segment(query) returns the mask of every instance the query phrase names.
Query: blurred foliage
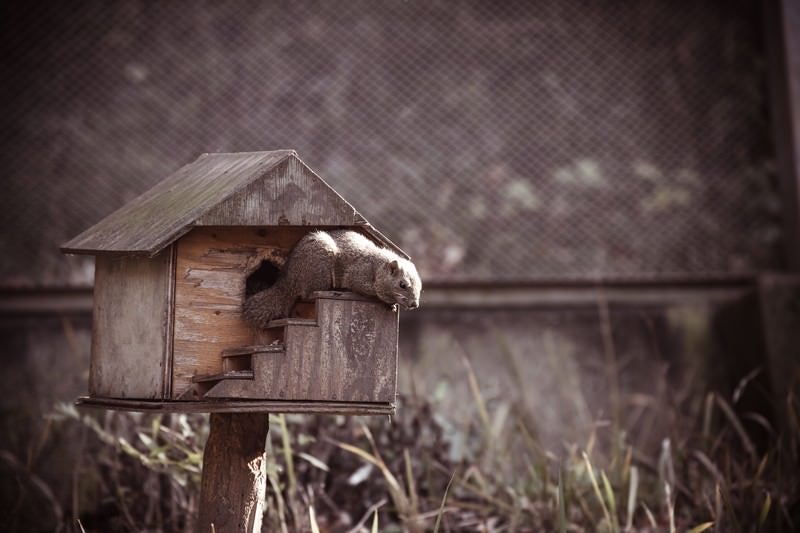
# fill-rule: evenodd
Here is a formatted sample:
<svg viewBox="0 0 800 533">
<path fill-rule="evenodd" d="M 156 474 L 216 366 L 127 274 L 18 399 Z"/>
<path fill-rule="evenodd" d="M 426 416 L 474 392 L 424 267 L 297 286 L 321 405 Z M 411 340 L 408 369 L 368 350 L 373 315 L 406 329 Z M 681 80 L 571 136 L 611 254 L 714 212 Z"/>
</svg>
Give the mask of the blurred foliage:
<svg viewBox="0 0 800 533">
<path fill-rule="evenodd" d="M 800 482 L 796 475 L 800 461 L 800 383 L 796 383 L 786 400 L 789 416 L 782 434 L 757 412 L 740 413 L 736 403 L 757 372 L 745 377 L 730 399 L 710 392 L 705 395 L 674 393 L 664 406 L 655 398 L 621 396 L 622 409 L 648 404 L 644 417 L 655 417 L 657 424 L 647 425 L 663 439 L 660 451 L 650 455 L 628 444 L 628 429 L 600 419 L 586 442 L 565 442 L 560 449 L 545 450 L 534 434 L 522 407 L 499 398 L 487 401 L 466 357 L 463 373 L 473 392 L 473 415 L 467 424 L 455 425 L 432 399 L 402 397 L 396 418 L 328 416 L 270 415 L 270 437 L 266 443 L 268 485 L 264 531 L 548 531 L 795 531 L 800 524 Z M 209 428 L 207 415 L 148 415 L 120 412 L 80 412 L 70 405 L 59 405 L 50 416 L 52 424 L 78 425 L 85 437 L 83 452 L 75 464 L 72 508 L 61 513 L 60 531 L 188 531 L 194 528 L 204 443 Z M 771 436 L 763 445 L 750 435 L 753 422 Z M 6 453 L 0 459 L 9 464 L 15 460 Z M 26 468 L 17 464 L 20 478 Z M 8 524 L 17 523 L 11 514 Z"/>
</svg>

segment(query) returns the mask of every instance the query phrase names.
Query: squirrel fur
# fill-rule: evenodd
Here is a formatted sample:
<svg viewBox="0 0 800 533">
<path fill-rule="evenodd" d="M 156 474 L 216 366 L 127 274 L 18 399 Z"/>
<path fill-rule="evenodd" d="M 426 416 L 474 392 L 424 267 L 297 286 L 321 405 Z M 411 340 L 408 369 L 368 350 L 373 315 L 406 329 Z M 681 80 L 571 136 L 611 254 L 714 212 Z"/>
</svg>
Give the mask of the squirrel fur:
<svg viewBox="0 0 800 533">
<path fill-rule="evenodd" d="M 365 296 L 375 297 L 390 305 L 396 304 L 405 309 L 413 309 L 419 306 L 421 281 L 414 264 L 389 250 L 378 246 L 360 233 L 349 230 L 315 231 L 306 235 L 294 246 L 276 282 L 270 287 L 247 298 L 242 308 L 245 320 L 264 329 L 271 320 L 287 317 L 297 299 L 309 299 L 313 292 L 334 289 L 347 289 Z"/>
</svg>

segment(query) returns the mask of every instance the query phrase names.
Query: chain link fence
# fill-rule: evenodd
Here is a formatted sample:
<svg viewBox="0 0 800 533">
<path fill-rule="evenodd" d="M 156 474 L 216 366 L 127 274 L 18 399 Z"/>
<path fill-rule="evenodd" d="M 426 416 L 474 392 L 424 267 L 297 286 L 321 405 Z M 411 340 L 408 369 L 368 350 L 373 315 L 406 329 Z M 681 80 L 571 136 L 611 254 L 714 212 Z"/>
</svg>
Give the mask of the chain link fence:
<svg viewBox="0 0 800 533">
<path fill-rule="evenodd" d="M 780 207 L 770 141 L 760 15 L 757 1 L 708 2 L 639 0 L 634 2 L 561 0 L 490 2 L 473 1 L 223 2 L 217 3 L 90 0 L 74 4 L 34 3 L 25 9 L 4 7 L 3 62 L 2 167 L 5 193 L 0 198 L 1 283 L 5 286 L 90 284 L 91 269 L 83 258 L 62 258 L 56 247 L 203 152 L 291 148 L 372 222 L 413 256 L 428 281 L 500 281 L 718 278 L 779 267 Z"/>
</svg>

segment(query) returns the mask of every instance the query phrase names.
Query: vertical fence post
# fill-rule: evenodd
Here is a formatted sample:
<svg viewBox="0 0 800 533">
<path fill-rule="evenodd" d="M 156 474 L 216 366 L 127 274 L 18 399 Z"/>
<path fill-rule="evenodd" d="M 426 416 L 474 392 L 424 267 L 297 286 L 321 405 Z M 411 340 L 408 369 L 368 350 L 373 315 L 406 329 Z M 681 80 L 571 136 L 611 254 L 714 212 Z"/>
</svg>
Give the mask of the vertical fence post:
<svg viewBox="0 0 800 533">
<path fill-rule="evenodd" d="M 269 418 L 267 413 L 211 413 L 210 418 L 210 432 L 204 451 L 199 513 L 197 528 L 198 533 L 219 532 L 256 532 L 261 531 L 263 509 L 262 504 L 266 489 L 266 463 L 265 444 L 269 429 Z"/>
</svg>

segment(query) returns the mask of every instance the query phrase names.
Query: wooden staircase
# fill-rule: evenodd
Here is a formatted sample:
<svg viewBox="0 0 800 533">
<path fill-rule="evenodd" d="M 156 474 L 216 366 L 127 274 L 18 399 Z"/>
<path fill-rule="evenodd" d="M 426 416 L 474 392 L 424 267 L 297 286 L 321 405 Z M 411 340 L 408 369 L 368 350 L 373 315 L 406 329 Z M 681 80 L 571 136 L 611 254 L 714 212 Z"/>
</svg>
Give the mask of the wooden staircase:
<svg viewBox="0 0 800 533">
<path fill-rule="evenodd" d="M 312 302 L 303 313 L 312 317 L 280 319 L 270 322 L 266 328 L 257 333 L 256 344 L 225 350 L 221 353 L 222 373 L 194 377 L 193 382 L 199 396 L 206 399 L 262 399 L 302 401 L 381 402 L 394 403 L 396 390 L 397 340 L 397 312 L 381 302 L 348 292 L 326 291 L 315 293 Z"/>
</svg>

